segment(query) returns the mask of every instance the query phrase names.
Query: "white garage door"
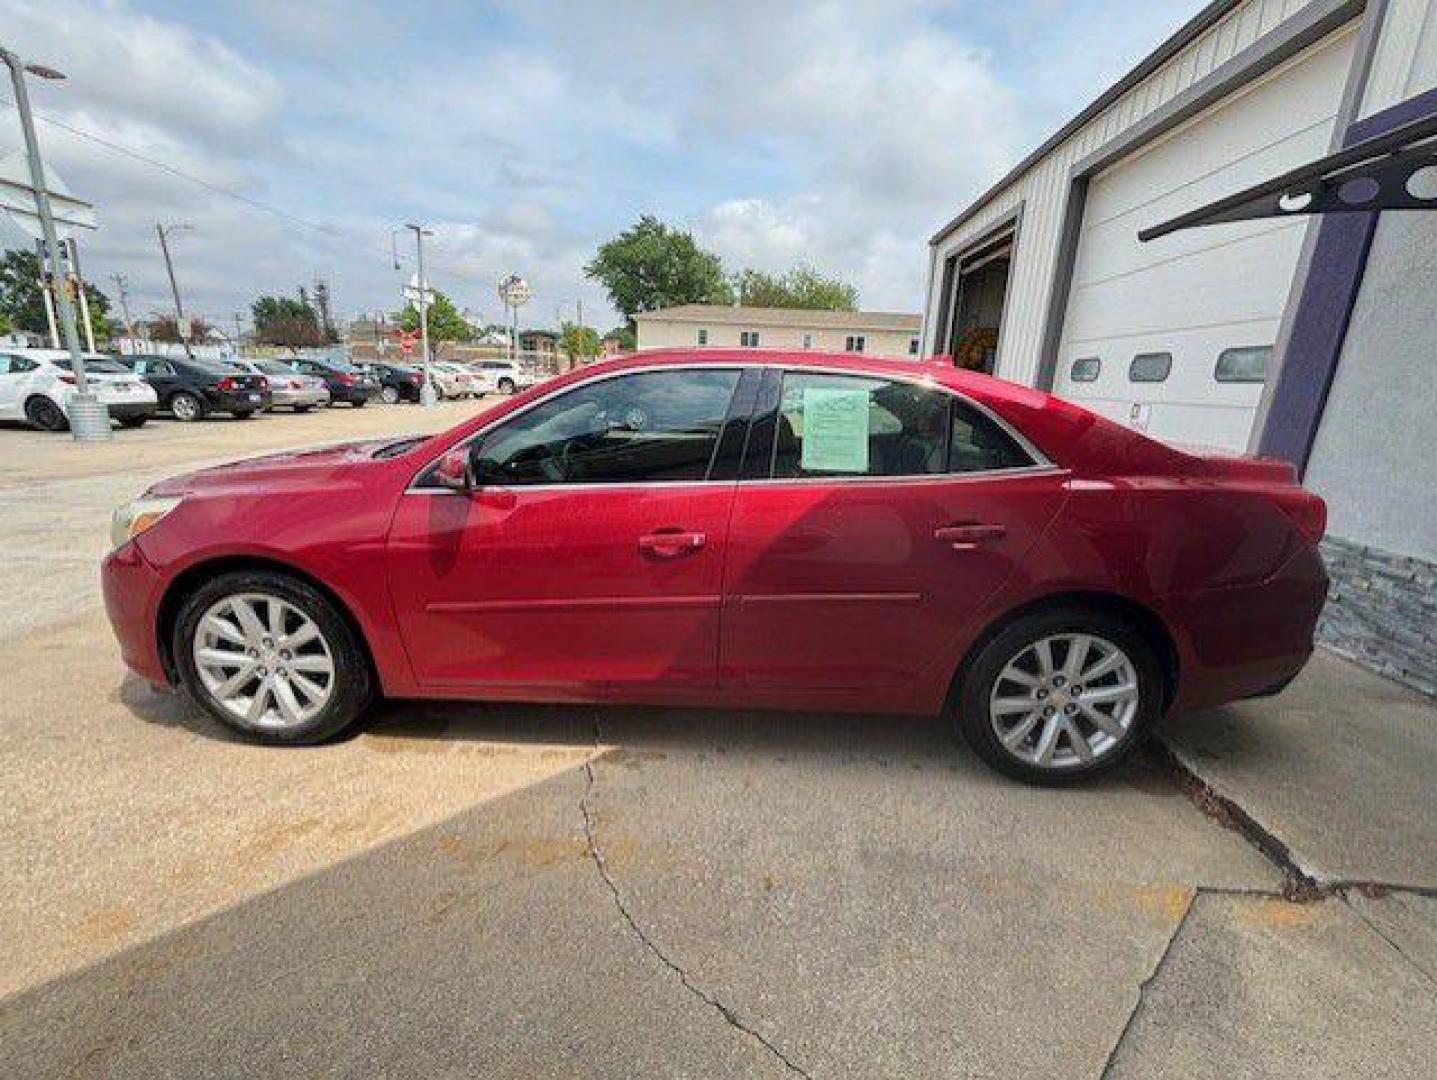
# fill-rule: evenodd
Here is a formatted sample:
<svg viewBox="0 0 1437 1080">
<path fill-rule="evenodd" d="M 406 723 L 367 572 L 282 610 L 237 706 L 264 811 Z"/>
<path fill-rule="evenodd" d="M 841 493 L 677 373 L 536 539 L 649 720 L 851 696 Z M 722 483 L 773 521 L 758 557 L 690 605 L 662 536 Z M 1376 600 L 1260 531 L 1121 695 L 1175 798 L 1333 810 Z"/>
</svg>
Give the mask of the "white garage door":
<svg viewBox="0 0 1437 1080">
<path fill-rule="evenodd" d="M 1138 243 L 1136 232 L 1327 154 L 1356 33 L 1346 27 L 1152 144 L 1094 177 L 1090 183 L 1055 378 L 1056 393 L 1171 442 L 1241 450 L 1246 447 L 1266 365 L 1293 279 L 1307 219 L 1234 223 L 1180 232 L 1146 244 Z"/>
</svg>

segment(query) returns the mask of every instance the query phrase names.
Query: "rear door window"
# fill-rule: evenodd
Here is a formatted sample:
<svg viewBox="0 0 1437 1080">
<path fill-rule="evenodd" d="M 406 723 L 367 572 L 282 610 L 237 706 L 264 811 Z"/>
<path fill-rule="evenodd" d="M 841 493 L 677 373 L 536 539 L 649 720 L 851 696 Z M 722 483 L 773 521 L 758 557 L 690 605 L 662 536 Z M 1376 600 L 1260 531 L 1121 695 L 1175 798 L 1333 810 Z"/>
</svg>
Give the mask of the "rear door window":
<svg viewBox="0 0 1437 1080">
<path fill-rule="evenodd" d="M 1130 381 L 1137 383 L 1156 383 L 1165 381 L 1168 377 L 1172 364 L 1172 354 L 1167 352 L 1150 352 L 1136 355 L 1131 362 L 1129 370 Z"/>
<path fill-rule="evenodd" d="M 1225 349 L 1219 355 L 1215 369 L 1215 377 L 1218 382 L 1233 383 L 1262 383 L 1266 381 L 1272 350 L 1271 346 L 1251 346 Z"/>
</svg>

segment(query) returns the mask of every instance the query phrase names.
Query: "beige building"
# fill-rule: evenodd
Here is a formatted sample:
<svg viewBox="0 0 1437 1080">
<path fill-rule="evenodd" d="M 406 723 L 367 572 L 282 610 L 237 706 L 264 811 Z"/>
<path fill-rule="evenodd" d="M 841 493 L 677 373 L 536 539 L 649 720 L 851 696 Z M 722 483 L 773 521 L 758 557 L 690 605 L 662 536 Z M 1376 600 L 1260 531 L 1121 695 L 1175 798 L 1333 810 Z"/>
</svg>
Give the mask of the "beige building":
<svg viewBox="0 0 1437 1080">
<path fill-rule="evenodd" d="M 922 317 L 915 313 L 821 311 L 717 305 L 689 304 L 636 315 L 638 350 L 708 347 L 850 352 L 889 358 L 918 357 Z"/>
</svg>

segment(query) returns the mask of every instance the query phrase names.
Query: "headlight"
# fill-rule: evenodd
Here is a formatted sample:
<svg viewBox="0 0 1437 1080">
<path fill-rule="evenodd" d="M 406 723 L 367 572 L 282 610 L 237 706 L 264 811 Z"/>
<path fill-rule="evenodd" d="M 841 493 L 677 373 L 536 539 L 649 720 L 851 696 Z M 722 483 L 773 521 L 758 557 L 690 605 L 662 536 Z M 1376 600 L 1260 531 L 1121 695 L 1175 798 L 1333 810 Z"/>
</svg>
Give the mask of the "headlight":
<svg viewBox="0 0 1437 1080">
<path fill-rule="evenodd" d="M 112 547 L 117 548 L 151 528 L 181 503 L 183 497 L 162 497 L 142 496 L 117 508 L 112 516 L 111 533 Z"/>
</svg>

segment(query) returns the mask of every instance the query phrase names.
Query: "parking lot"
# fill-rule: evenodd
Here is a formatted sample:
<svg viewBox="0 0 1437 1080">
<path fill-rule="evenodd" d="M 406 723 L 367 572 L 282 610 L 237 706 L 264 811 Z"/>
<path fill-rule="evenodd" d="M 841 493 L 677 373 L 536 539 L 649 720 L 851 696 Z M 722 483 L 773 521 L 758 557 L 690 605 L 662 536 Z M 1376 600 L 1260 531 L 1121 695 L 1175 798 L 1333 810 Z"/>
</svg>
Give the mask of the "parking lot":
<svg viewBox="0 0 1437 1080">
<path fill-rule="evenodd" d="M 938 720 L 599 708 L 388 703 L 367 731 L 321 748 L 283 751 L 252 746 L 124 673 L 102 611 L 95 580 L 111 507 L 169 472 L 288 446 L 443 428 L 480 406 L 374 407 L 189 425 L 160 420 L 98 448 L 19 428 L 0 431 L 0 590 L 0 697 L 7 703 L 0 755 L 0 926 L 0 1073 L 7 1076 L 246 1075 L 896 1076 L 1417 1075 L 1426 1071 L 1437 1014 L 1437 852 L 1430 803 L 1432 705 L 1323 654 L 1286 695 L 1175 723 L 1169 744 L 1208 787 L 1156 753 L 1098 784 L 1066 791 L 1021 787 L 986 770 Z M 1367 782 L 1335 793 L 1322 746 L 1350 745 Z M 1384 751 L 1358 736 L 1378 716 L 1400 733 L 1388 782 Z"/>
</svg>

